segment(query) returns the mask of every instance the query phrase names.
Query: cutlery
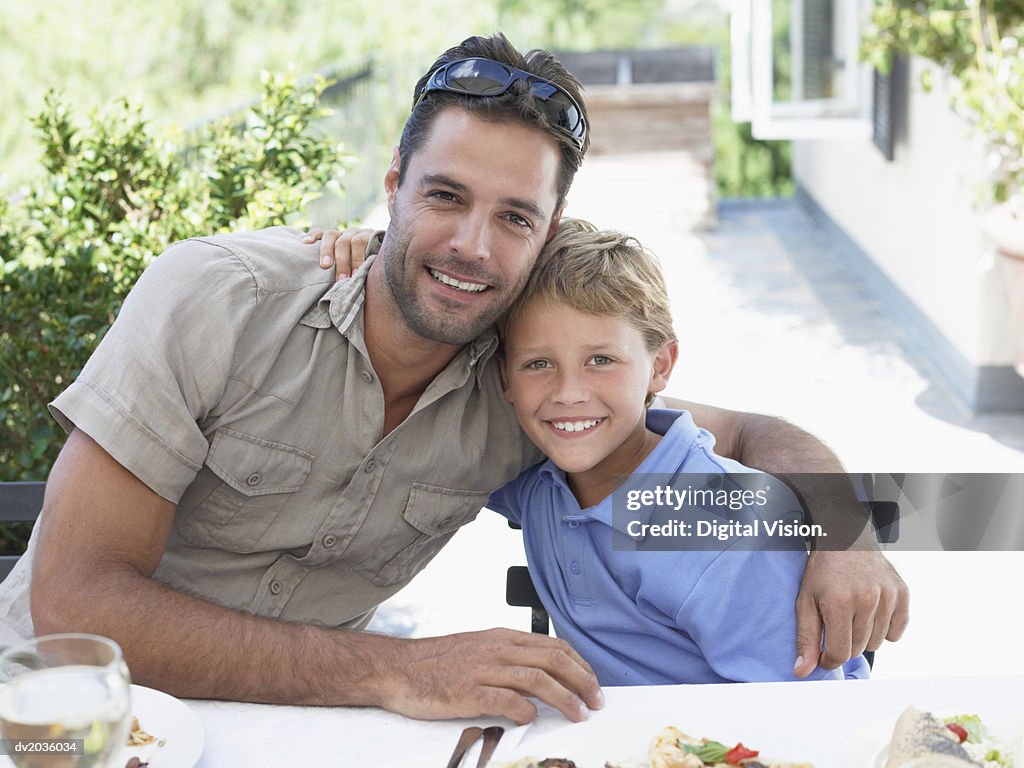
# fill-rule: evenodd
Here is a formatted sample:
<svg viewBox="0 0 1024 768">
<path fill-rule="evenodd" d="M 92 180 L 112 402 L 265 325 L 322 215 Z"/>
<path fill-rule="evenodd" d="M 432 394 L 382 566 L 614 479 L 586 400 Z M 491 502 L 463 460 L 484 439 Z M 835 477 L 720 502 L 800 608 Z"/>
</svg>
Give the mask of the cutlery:
<svg viewBox="0 0 1024 768">
<path fill-rule="evenodd" d="M 483 729 L 483 744 L 478 762 L 476 768 L 486 768 L 487 764 L 494 752 L 504 732 L 504 728 L 500 726 L 491 726 Z"/>
<path fill-rule="evenodd" d="M 472 745 L 481 735 L 484 731 L 479 727 L 472 726 L 464 729 L 458 741 L 446 768 L 458 768 L 462 760 L 466 753 Z"/>
</svg>

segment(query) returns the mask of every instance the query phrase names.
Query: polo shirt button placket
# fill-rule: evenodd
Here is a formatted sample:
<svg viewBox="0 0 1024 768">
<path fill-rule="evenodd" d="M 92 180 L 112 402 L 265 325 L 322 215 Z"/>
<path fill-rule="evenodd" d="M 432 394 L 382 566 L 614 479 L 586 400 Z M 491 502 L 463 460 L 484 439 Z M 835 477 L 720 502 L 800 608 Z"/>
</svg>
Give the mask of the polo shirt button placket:
<svg viewBox="0 0 1024 768">
<path fill-rule="evenodd" d="M 369 372 L 364 370 L 361 374 L 361 378 L 367 383 L 373 383 L 373 375 Z"/>
<path fill-rule="evenodd" d="M 579 562 L 574 560 L 570 565 L 570 570 L 573 574 L 578 576 L 582 574 L 582 567 Z"/>
</svg>

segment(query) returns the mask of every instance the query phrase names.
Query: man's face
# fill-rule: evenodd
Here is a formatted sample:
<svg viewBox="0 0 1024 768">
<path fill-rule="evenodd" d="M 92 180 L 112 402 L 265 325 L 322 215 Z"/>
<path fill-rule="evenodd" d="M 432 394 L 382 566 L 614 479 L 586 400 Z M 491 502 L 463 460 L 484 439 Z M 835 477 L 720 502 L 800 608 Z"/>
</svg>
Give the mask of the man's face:
<svg viewBox="0 0 1024 768">
<path fill-rule="evenodd" d="M 381 252 L 388 286 L 408 326 L 419 336 L 446 344 L 463 345 L 490 326 L 521 291 L 542 247 L 558 226 L 556 182 L 560 160 L 557 142 L 539 130 L 521 124 L 484 121 L 453 105 L 439 113 L 424 144 L 409 159 L 400 188 L 398 184 L 399 158 L 397 154 L 385 179 L 392 219 Z"/>
</svg>

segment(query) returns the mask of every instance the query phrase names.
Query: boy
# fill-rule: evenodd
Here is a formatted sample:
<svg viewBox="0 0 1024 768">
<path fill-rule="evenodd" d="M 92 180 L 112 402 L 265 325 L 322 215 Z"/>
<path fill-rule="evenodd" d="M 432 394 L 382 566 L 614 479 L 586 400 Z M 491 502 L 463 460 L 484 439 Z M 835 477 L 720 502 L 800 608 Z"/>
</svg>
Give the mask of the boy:
<svg viewBox="0 0 1024 768">
<path fill-rule="evenodd" d="M 521 525 L 532 576 L 558 633 L 590 663 L 602 685 L 705 683 L 796 679 L 787 661 L 795 645 L 795 601 L 806 555 L 798 538 L 784 551 L 748 551 L 726 544 L 699 551 L 654 552 L 612 548 L 611 541 L 622 525 L 612 517 L 613 491 L 631 474 L 630 488 L 646 475 L 739 473 L 753 471 L 713 453 L 714 437 L 697 427 L 686 411 L 648 410 L 655 394 L 665 388 L 678 353 L 664 280 L 656 260 L 633 239 L 615 232 L 599 231 L 584 221 L 563 220 L 557 235 L 546 247 L 523 293 L 500 322 L 502 382 L 522 429 L 548 457 L 491 496 L 488 506 Z M 859 656 L 835 671 L 816 669 L 811 679 L 867 677 L 867 663 Z"/>
</svg>

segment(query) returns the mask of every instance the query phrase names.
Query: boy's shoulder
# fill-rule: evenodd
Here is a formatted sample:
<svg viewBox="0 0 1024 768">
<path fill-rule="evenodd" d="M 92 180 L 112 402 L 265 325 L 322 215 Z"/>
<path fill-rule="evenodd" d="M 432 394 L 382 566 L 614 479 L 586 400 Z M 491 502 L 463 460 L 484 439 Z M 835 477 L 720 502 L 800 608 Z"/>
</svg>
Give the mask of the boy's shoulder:
<svg viewBox="0 0 1024 768">
<path fill-rule="evenodd" d="M 549 460 L 544 460 L 524 470 L 515 478 L 491 494 L 487 506 L 515 523 L 521 526 L 524 510 L 547 510 L 557 497 L 556 487 L 559 469 Z"/>
<path fill-rule="evenodd" d="M 664 471 L 724 473 L 740 473 L 757 471 L 739 462 L 714 452 L 715 438 L 711 432 L 698 426 L 688 411 L 684 410 L 651 408 L 647 415 L 647 428 L 663 436 L 657 450 L 665 462 Z"/>
</svg>

